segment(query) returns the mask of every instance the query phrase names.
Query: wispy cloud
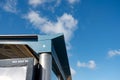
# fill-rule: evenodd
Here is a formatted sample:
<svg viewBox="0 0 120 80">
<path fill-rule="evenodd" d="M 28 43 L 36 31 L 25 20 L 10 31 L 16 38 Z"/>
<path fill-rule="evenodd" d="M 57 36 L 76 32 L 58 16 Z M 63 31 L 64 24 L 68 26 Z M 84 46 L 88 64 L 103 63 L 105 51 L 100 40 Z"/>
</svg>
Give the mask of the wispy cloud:
<svg viewBox="0 0 120 80">
<path fill-rule="evenodd" d="M 108 56 L 111 57 L 117 56 L 120 55 L 120 49 L 116 50 L 109 50 L 108 52 Z"/>
<path fill-rule="evenodd" d="M 90 60 L 88 64 L 88 67 L 91 69 L 95 69 L 96 67 L 96 65 L 95 61 L 91 60 Z"/>
<path fill-rule="evenodd" d="M 72 57 L 73 55 L 70 53 L 68 53 L 68 58 Z"/>
<path fill-rule="evenodd" d="M 28 4 L 29 2 L 29 6 L 30 5 L 34 7 L 36 7 L 43 4 L 47 3 L 56 2 L 57 6 L 61 1 L 62 0 L 29 0 Z M 79 3 L 81 1 L 79 0 L 67 0 L 68 2 L 68 3 L 72 4 Z"/>
<path fill-rule="evenodd" d="M 29 0 L 28 4 L 29 2 L 29 6 L 30 5 L 34 7 L 36 7 L 46 3 L 56 2 L 56 3 L 54 7 L 58 5 L 61 1 L 62 0 Z"/>
<path fill-rule="evenodd" d="M 36 26 L 34 27 L 40 30 L 40 31 L 46 34 L 62 33 L 64 33 L 66 42 L 69 43 L 69 40 L 70 42 L 72 35 L 73 37 L 74 32 L 77 27 L 77 20 L 75 19 L 74 18 L 72 15 L 65 13 L 60 17 L 57 17 L 57 21 L 55 22 L 52 21 L 46 18 L 41 16 L 38 12 L 32 11 L 31 11 L 26 15 L 26 19 L 34 26 Z"/>
<path fill-rule="evenodd" d="M 68 0 L 69 3 L 72 4 L 80 2 L 80 0 Z"/>
<path fill-rule="evenodd" d="M 86 68 L 93 69 L 97 68 L 96 67 L 96 64 L 94 60 L 91 60 L 87 62 L 88 63 L 78 61 L 77 63 L 77 67 L 81 68 L 80 67 Z"/>
<path fill-rule="evenodd" d="M 1 6 L 4 10 L 8 12 L 15 13 L 17 12 L 17 0 L 6 0 L 4 4 Z"/>
<path fill-rule="evenodd" d="M 74 75 L 76 74 L 76 71 L 72 68 L 70 68 L 71 74 Z"/>
<path fill-rule="evenodd" d="M 29 4 L 35 7 L 46 2 L 48 0 L 29 0 Z"/>
</svg>

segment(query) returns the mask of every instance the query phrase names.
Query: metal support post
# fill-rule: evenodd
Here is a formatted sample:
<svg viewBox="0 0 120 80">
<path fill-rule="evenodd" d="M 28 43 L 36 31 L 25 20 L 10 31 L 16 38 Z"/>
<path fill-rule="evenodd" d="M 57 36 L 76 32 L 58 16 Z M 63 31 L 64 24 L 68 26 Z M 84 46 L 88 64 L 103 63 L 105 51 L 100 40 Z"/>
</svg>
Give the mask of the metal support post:
<svg viewBox="0 0 120 80">
<path fill-rule="evenodd" d="M 58 80 L 63 80 L 61 76 L 60 75 L 56 76 L 58 77 Z"/>
<path fill-rule="evenodd" d="M 58 80 L 61 80 L 60 74 L 58 77 Z"/>
<path fill-rule="evenodd" d="M 41 77 L 42 79 L 39 80 L 51 80 L 51 76 L 52 66 L 52 58 L 51 54 L 47 53 L 41 53 L 39 56 L 39 62 L 42 68 L 42 72 Z"/>
</svg>

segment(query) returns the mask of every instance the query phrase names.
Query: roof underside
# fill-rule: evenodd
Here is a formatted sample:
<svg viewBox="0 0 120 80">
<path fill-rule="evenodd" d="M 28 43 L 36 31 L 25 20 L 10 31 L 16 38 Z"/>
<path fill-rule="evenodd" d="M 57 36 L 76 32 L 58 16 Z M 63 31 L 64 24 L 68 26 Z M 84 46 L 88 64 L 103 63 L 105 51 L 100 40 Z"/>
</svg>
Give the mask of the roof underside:
<svg viewBox="0 0 120 80">
<path fill-rule="evenodd" d="M 31 57 L 35 57 L 35 53 L 34 55 L 33 51 L 30 50 L 27 45 L 22 45 L 16 44 L 18 45 L 14 44 L 0 44 L 0 59 L 5 59 L 16 58 L 20 58 Z"/>
</svg>

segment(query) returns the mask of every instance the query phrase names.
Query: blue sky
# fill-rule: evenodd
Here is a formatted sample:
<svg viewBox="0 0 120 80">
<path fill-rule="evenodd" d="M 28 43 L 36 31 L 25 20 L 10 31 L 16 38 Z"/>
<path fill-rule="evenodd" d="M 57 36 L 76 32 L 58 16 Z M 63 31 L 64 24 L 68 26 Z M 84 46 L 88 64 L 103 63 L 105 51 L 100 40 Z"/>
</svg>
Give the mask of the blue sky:
<svg viewBox="0 0 120 80">
<path fill-rule="evenodd" d="M 120 65 L 119 60 L 120 62 L 120 36 L 119 38 L 120 32 L 120 1 L 118 0 L 48 0 L 0 0 L 0 34 L 49 34 L 64 33 L 67 46 L 67 50 L 71 69 L 72 76 L 73 80 L 120 80 L 119 73 L 120 75 L 120 68 L 119 70 Z"/>
</svg>

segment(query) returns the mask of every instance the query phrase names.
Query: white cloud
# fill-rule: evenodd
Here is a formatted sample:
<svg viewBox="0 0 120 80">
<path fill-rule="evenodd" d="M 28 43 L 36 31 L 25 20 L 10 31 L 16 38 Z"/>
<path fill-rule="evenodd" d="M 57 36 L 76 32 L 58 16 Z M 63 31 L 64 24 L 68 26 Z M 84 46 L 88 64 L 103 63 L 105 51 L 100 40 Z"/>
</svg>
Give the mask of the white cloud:
<svg viewBox="0 0 120 80">
<path fill-rule="evenodd" d="M 97 68 L 96 67 L 96 63 L 94 62 L 96 61 L 90 60 L 88 64 L 88 68 L 93 69 Z"/>
<path fill-rule="evenodd" d="M 75 19 L 74 18 L 72 15 L 65 13 L 60 17 L 58 17 L 56 22 L 53 22 L 46 18 L 41 16 L 40 15 L 39 13 L 34 11 L 30 11 L 26 16 L 26 19 L 29 20 L 30 24 L 31 22 L 33 26 L 36 26 L 34 27 L 40 30 L 40 31 L 46 34 L 62 33 L 64 33 L 65 39 L 68 44 L 70 40 L 73 35 L 74 32 L 77 26 L 77 20 Z"/>
<path fill-rule="evenodd" d="M 29 0 L 29 4 L 36 7 L 37 6 L 47 1 L 45 0 Z"/>
<path fill-rule="evenodd" d="M 96 67 L 96 64 L 94 60 L 90 60 L 89 62 L 88 60 L 88 63 L 78 61 L 77 63 L 77 67 L 81 68 L 80 67 L 86 68 L 93 69 L 97 68 Z"/>
<path fill-rule="evenodd" d="M 77 3 L 81 0 L 69 0 L 67 1 L 71 4 Z"/>
<path fill-rule="evenodd" d="M 4 6 L 2 6 L 5 11 L 15 13 L 17 12 L 16 5 L 17 7 L 17 0 L 6 0 L 5 4 L 2 5 Z"/>
<path fill-rule="evenodd" d="M 108 52 L 108 56 L 111 57 L 115 56 L 120 55 L 120 49 L 116 50 L 109 50 Z"/>
<path fill-rule="evenodd" d="M 70 67 L 71 75 L 75 75 L 76 73 L 76 72 L 72 67 L 71 69 Z"/>
<path fill-rule="evenodd" d="M 53 2 L 55 1 L 57 3 L 52 7 L 55 7 L 60 4 L 61 0 L 29 0 L 28 4 L 29 2 L 29 6 L 30 5 L 34 7 L 36 7 L 43 4 Z"/>
<path fill-rule="evenodd" d="M 83 62 L 82 64 L 79 60 L 77 63 L 77 67 L 86 67 L 86 63 Z"/>
</svg>

